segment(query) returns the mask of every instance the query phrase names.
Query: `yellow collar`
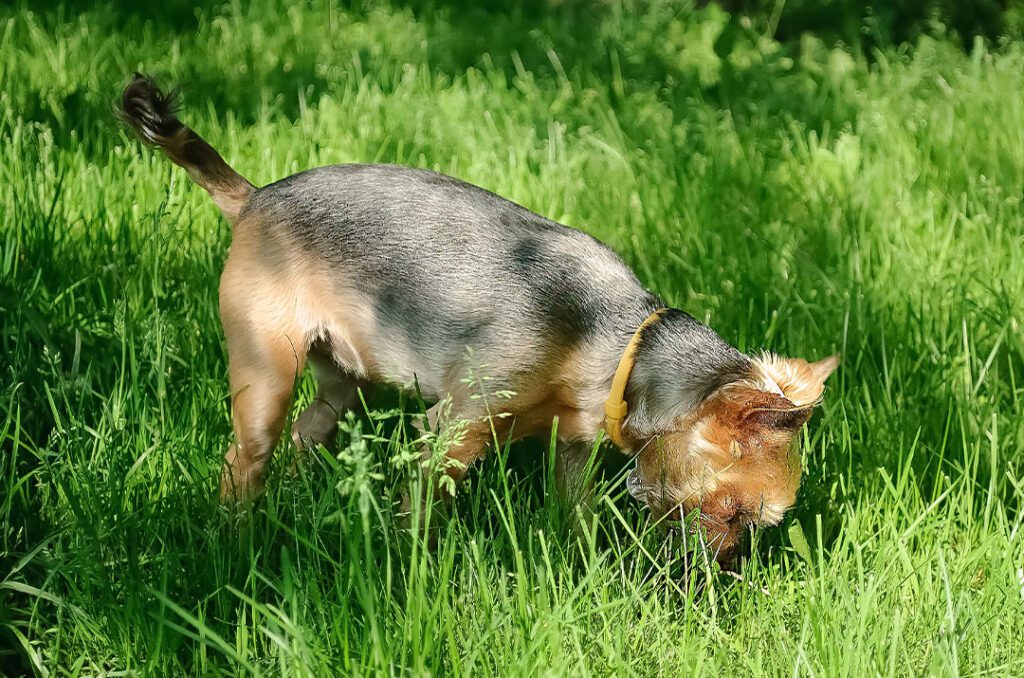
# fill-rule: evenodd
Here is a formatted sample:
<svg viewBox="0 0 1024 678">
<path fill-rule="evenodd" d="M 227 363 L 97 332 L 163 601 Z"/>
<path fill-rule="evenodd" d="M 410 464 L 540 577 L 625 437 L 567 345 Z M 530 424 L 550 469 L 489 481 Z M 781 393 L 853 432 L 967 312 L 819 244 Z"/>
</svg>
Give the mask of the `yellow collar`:
<svg viewBox="0 0 1024 678">
<path fill-rule="evenodd" d="M 635 363 L 635 354 L 641 335 L 646 328 L 661 318 L 668 308 L 660 308 L 646 318 L 633 334 L 620 359 L 613 378 L 609 394 L 604 406 L 605 416 L 605 429 L 608 437 L 617 447 L 624 448 L 624 441 L 622 437 L 622 424 L 628 412 L 628 405 L 624 398 L 627 383 Z"/>
</svg>

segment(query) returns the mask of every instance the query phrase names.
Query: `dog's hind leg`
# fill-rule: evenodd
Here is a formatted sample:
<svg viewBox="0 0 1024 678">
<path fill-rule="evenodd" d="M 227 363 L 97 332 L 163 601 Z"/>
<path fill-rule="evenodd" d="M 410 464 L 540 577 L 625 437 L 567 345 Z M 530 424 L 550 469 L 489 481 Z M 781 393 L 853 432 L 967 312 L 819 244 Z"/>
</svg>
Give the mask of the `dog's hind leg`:
<svg viewBox="0 0 1024 678">
<path fill-rule="evenodd" d="M 339 420 L 347 410 L 354 408 L 357 404 L 359 383 L 353 375 L 342 370 L 336 363 L 328 351 L 320 347 L 315 347 L 308 353 L 308 361 L 314 368 L 317 381 L 317 389 L 313 400 L 298 417 L 292 425 L 292 438 L 297 449 L 301 451 L 313 449 L 318 445 L 328 445 L 337 433 Z"/>
<path fill-rule="evenodd" d="M 280 302 L 294 297 L 293 286 L 282 285 L 279 280 L 252 265 L 252 259 L 242 247 L 234 246 L 221 279 L 220 294 L 220 311 L 227 347 L 233 423 L 235 438 L 227 452 L 221 478 L 221 501 L 246 501 L 258 495 L 263 487 L 265 468 L 283 432 L 297 377 L 302 372 L 309 348 L 308 329 L 299 322 L 292 306 Z"/>
<path fill-rule="evenodd" d="M 221 497 L 225 502 L 234 499 L 245 502 L 262 492 L 265 469 L 281 436 L 289 408 L 296 379 L 305 362 L 305 348 L 278 332 L 265 334 L 249 333 L 243 335 L 229 334 L 228 338 L 230 383 L 232 396 L 232 415 L 235 438 L 226 455 L 221 480 Z"/>
</svg>

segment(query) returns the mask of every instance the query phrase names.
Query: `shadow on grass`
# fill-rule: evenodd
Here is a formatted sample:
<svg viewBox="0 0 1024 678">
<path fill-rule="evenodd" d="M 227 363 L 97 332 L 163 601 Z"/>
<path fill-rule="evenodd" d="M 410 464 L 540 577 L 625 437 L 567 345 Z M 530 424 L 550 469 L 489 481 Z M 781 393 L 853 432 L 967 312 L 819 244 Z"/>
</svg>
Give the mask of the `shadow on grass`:
<svg viewBox="0 0 1024 678">
<path fill-rule="evenodd" d="M 634 39 L 659 22 L 678 18 L 683 26 L 702 20 L 685 10 L 659 8 L 643 18 L 617 14 L 607 4 L 577 1 L 555 3 L 547 0 L 492 5 L 453 0 L 417 0 L 411 4 L 393 3 L 389 10 L 394 17 L 409 11 L 427 38 L 423 55 L 434 74 L 457 78 L 469 68 L 499 69 L 511 81 L 525 73 L 554 94 L 566 82 L 603 91 L 615 107 L 633 92 L 651 92 L 685 119 L 695 100 L 719 107 L 741 125 L 757 120 L 783 124 L 795 120 L 808 130 L 837 129 L 848 123 L 855 111 L 821 87 L 807 87 L 806 75 L 780 66 L 788 51 L 744 68 L 733 67 L 727 55 L 735 43 L 751 39 L 731 22 L 715 44 L 721 72 L 713 81 L 703 82 L 680 57 L 687 39 Z M 321 28 L 307 40 L 289 36 L 279 47 L 288 51 L 276 56 L 289 65 L 269 68 L 262 62 L 262 43 L 249 45 L 243 28 L 227 57 L 215 51 L 207 61 L 183 60 L 176 84 L 182 86 L 190 107 L 202 108 L 207 101 L 219 115 L 231 115 L 244 124 L 253 124 L 268 109 L 293 122 L 303 113 L 303 100 L 314 102 L 333 88 L 329 69 L 357 57 L 368 73 L 378 69 L 397 72 L 394 59 L 410 55 L 390 54 L 388 44 L 354 43 L 325 63 L 324 43 L 340 37 L 339 44 L 347 44 L 345 36 L 336 36 L 335 29 Z M 95 20 L 99 30 L 111 33 L 124 58 L 167 80 L 166 61 L 160 53 L 175 37 L 183 50 L 211 48 L 196 44 L 199 17 L 231 16 L 232 6 L 214 2 L 157 4 L 140 9 L 137 3 L 110 0 L 97 6 L 79 0 L 34 5 L 48 31 L 58 32 L 70 22 Z M 77 128 L 81 144 L 96 120 L 105 125 L 128 73 L 97 73 L 94 81 L 104 92 L 73 89 L 41 98 L 29 91 L 19 104 L 23 118 L 51 126 L 62 140 Z M 343 9 L 348 25 L 367 19 L 373 9 L 357 3 Z M 281 11 L 272 4 L 254 6 L 235 19 L 242 27 L 265 11 Z M 627 130 L 632 121 L 621 120 Z M 387 90 L 387 81 L 376 83 Z"/>
</svg>

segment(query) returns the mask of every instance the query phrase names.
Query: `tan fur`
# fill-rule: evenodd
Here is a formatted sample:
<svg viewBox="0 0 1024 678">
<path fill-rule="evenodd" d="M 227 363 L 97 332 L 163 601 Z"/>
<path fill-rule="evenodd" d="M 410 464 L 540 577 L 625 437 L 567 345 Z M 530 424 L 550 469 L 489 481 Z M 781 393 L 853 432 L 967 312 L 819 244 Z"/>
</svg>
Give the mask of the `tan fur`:
<svg viewBox="0 0 1024 678">
<path fill-rule="evenodd" d="M 293 438 L 300 444 L 304 434 L 312 442 L 324 442 L 337 420 L 324 409 L 341 410 L 352 400 L 357 380 L 375 377 L 377 367 L 364 339 L 374 331 L 365 300 L 338 287 L 337 276 L 330 278 L 290 243 L 275 243 L 273 248 L 259 238 L 260 222 L 251 219 L 236 226 L 235 237 L 220 282 L 221 318 L 227 344 L 236 438 L 227 455 L 221 495 L 248 498 L 260 491 L 263 469 L 281 433 L 295 382 L 302 370 L 311 347 L 322 339 L 329 339 L 330 353 L 316 352 L 312 358 L 321 376 L 319 397 L 297 420 Z M 324 289 L 338 289 L 336 295 L 324 295 Z"/>
<path fill-rule="evenodd" d="M 337 270 L 329 273 L 291 241 L 266 242 L 268 228 L 252 215 L 236 224 L 234 239 L 220 283 L 221 316 L 228 348 L 236 440 L 227 453 L 222 495 L 249 498 L 261 490 L 263 469 L 282 430 L 294 384 L 308 357 L 317 369 L 319 387 L 317 399 L 295 421 L 292 438 L 298 447 L 325 442 L 333 433 L 337 414 L 352 402 L 358 381 L 412 382 L 414 375 L 404 373 L 397 367 L 410 361 L 403 359 L 401 341 L 382 339 L 371 305 Z M 493 437 L 492 424 L 499 434 L 521 438 L 545 433 L 557 415 L 561 439 L 593 438 L 601 422 L 591 403 L 578 403 L 575 394 L 579 391 L 578 356 L 554 353 L 549 356 L 550 369 L 523 378 L 511 400 L 474 398 L 479 388 L 465 384 L 465 369 L 453 370 L 444 380 L 445 395 L 451 399 L 452 417 L 469 422 L 461 439 L 447 454 L 458 463 L 449 473 L 459 479 L 466 468 L 482 456 Z M 491 402 L 490 420 L 484 402 Z"/>
<path fill-rule="evenodd" d="M 603 423 L 603 402 L 607 394 L 603 388 L 600 393 L 591 393 L 587 385 L 595 381 L 586 373 L 589 368 L 586 362 L 584 349 L 577 348 L 563 353 L 556 352 L 549 356 L 549 369 L 541 371 L 524 381 L 524 385 L 511 404 L 515 414 L 515 432 L 517 437 L 545 437 L 554 419 L 558 418 L 558 439 L 567 442 L 595 439 Z"/>
<path fill-rule="evenodd" d="M 163 150 L 173 162 L 183 167 L 194 181 L 205 188 L 215 203 L 229 221 L 233 221 L 239 217 L 254 188 L 251 183 L 226 164 L 216 151 L 192 130 L 187 127 L 181 127 L 173 136 L 163 140 Z M 203 161 L 201 165 L 196 164 L 196 154 L 198 150 Z"/>
<path fill-rule="evenodd" d="M 756 361 L 766 381 L 778 386 L 781 393 L 796 406 L 810 405 L 816 403 L 821 397 L 826 379 L 840 363 L 837 355 L 814 363 L 801 359 L 784 358 L 768 353 Z M 772 390 L 770 384 L 767 390 Z"/>
<path fill-rule="evenodd" d="M 800 460 L 796 448 L 796 437 L 813 404 L 820 399 L 826 379 L 839 362 L 834 357 L 816 363 L 772 357 L 759 364 L 774 385 L 740 383 L 731 385 L 709 398 L 699 410 L 676 423 L 675 429 L 646 441 L 637 461 L 637 472 L 645 484 L 645 499 L 652 508 L 676 520 L 697 510 L 700 524 L 712 549 L 720 555 L 732 552 L 749 525 L 776 525 L 795 500 L 800 480 Z"/>
</svg>

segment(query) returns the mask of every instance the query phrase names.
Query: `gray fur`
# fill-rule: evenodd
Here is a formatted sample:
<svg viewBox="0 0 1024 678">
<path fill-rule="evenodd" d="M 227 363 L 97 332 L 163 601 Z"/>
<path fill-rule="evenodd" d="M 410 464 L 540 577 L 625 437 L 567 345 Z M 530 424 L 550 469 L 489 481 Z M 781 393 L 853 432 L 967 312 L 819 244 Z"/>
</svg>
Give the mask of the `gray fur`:
<svg viewBox="0 0 1024 678">
<path fill-rule="evenodd" d="M 372 298 L 377 318 L 413 358 L 417 379 L 429 397 L 438 398 L 439 376 L 463 365 L 467 350 L 491 370 L 495 388 L 515 388 L 515 374 L 541 368 L 550 350 L 584 344 L 591 364 L 596 365 L 595 385 L 606 388 L 628 341 L 642 321 L 664 302 L 643 288 L 634 274 L 611 249 L 583 232 L 558 224 L 479 187 L 430 171 L 397 166 L 356 164 L 325 167 L 304 172 L 254 191 L 240 217 L 253 213 L 277 232 L 265 234 L 269 243 L 286 236 L 360 284 L 360 291 Z M 645 331 L 627 393 L 633 409 L 627 424 L 638 431 L 652 430 L 668 416 L 692 408 L 718 386 L 741 377 L 751 369 L 750 361 L 708 328 L 681 311 L 673 311 Z"/>
<path fill-rule="evenodd" d="M 753 369 L 752 360 L 725 342 L 718 334 L 683 311 L 671 309 L 657 322 L 645 329 L 636 353 L 636 361 L 627 392 L 627 400 L 634 404 L 632 410 L 633 426 L 641 425 L 644 430 L 662 430 L 678 417 L 694 409 L 706 398 L 723 386 L 749 377 Z"/>
</svg>

